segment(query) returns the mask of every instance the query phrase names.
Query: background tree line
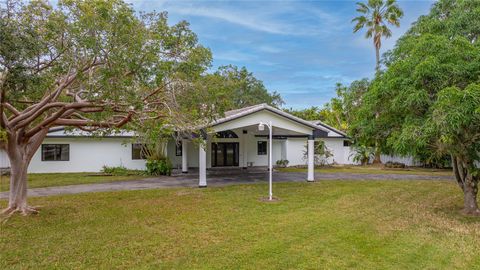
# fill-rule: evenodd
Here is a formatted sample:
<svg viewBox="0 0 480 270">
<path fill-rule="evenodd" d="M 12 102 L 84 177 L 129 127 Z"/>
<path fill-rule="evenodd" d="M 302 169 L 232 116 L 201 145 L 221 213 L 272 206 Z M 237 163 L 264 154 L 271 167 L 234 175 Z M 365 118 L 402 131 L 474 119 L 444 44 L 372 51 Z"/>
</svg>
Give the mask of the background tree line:
<svg viewBox="0 0 480 270">
<path fill-rule="evenodd" d="M 480 75 L 480 2 L 468 0 L 441 0 L 433 4 L 429 14 L 420 17 L 396 43 L 395 47 L 383 55 L 374 78 L 370 81 L 366 80 L 354 81 L 348 86 L 337 85 L 337 96 L 322 109 L 314 108 L 292 113 L 310 119 L 320 119 L 333 126 L 347 131 L 357 145 L 377 148 L 380 153 L 412 156 L 425 163 L 442 164 L 452 167 L 457 182 L 464 194 L 464 213 L 475 215 L 480 215 L 477 203 L 478 183 L 480 176 L 479 166 L 480 156 Z M 382 3 L 387 4 L 395 1 L 381 1 L 370 0 L 367 5 L 360 5 L 361 12 L 370 9 Z"/>
</svg>

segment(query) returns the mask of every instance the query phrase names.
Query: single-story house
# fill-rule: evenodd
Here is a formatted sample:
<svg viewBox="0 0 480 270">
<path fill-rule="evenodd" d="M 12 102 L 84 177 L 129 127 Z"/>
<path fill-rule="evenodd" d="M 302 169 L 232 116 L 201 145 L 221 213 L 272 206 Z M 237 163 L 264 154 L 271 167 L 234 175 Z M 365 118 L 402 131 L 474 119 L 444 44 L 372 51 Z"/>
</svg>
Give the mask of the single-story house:
<svg viewBox="0 0 480 270">
<path fill-rule="evenodd" d="M 240 109 L 226 112 L 224 117 L 215 121 L 208 127 L 209 133 L 203 135 L 207 141 L 202 147 L 186 138 L 179 142 L 169 141 L 167 147 L 167 155 L 175 168 L 187 172 L 189 168 L 198 168 L 201 181 L 200 185 L 204 185 L 205 170 L 218 167 L 234 167 L 245 168 L 257 166 L 268 166 L 268 154 L 270 150 L 268 140 L 269 128 L 259 129 L 259 123 L 271 123 L 273 127 L 273 136 L 272 147 L 273 165 L 278 160 L 289 160 L 288 166 L 309 165 L 308 180 L 313 180 L 313 157 L 306 154 L 310 150 L 313 154 L 314 141 L 323 140 L 332 155 L 327 163 L 346 164 L 352 164 L 349 140 L 346 134 L 319 121 L 306 121 L 283 111 L 265 104 L 261 104 Z M 145 169 L 145 161 L 141 153 L 141 145 L 134 142 L 134 132 L 127 132 L 101 137 L 94 137 L 87 133 L 79 131 L 67 132 L 63 129 L 52 129 L 34 156 L 28 169 L 29 173 L 76 172 L 97 172 L 102 170 L 103 166 L 123 166 L 129 169 Z M 0 167 L 9 167 L 8 158 L 5 152 L 0 152 Z"/>
</svg>

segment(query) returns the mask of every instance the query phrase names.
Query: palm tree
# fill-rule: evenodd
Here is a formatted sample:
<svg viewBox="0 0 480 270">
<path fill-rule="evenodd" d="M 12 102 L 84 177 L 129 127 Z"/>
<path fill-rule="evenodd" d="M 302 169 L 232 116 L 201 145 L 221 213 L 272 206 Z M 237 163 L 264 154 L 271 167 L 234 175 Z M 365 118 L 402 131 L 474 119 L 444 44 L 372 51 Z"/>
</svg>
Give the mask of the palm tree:
<svg viewBox="0 0 480 270">
<path fill-rule="evenodd" d="M 354 34 L 363 28 L 366 28 L 366 38 L 373 38 L 373 42 L 376 50 L 376 70 L 378 73 L 380 66 L 380 59 L 381 38 L 383 37 L 387 38 L 391 37 L 391 30 L 387 27 L 387 23 L 399 27 L 400 25 L 399 19 L 403 16 L 403 12 L 397 4 L 395 0 L 368 0 L 368 3 L 357 2 L 357 10 L 361 15 L 353 19 L 352 22 L 357 22 L 353 30 Z"/>
</svg>

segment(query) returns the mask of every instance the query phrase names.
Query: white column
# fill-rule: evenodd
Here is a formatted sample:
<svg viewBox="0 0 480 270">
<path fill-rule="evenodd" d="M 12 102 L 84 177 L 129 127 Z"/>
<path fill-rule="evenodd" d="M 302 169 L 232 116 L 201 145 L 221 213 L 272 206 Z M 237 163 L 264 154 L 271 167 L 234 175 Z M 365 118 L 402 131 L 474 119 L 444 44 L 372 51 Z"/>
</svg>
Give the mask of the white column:
<svg viewBox="0 0 480 270">
<path fill-rule="evenodd" d="M 243 168 L 245 168 L 245 170 L 248 166 L 248 153 L 247 149 L 248 149 L 247 143 L 248 141 L 248 137 L 247 139 L 248 134 L 247 130 L 243 130 L 242 139 L 242 147 L 243 151 L 242 158 Z"/>
<path fill-rule="evenodd" d="M 207 186 L 206 175 L 206 151 L 205 149 L 206 145 L 202 144 L 200 144 L 199 147 L 199 187 L 205 187 Z"/>
<path fill-rule="evenodd" d="M 182 141 L 182 173 L 187 173 L 188 171 L 188 150 L 187 141 L 188 140 L 184 139 Z"/>
<path fill-rule="evenodd" d="M 309 137 L 308 142 L 308 170 L 307 181 L 311 182 L 314 181 L 314 141 L 313 137 Z"/>
</svg>

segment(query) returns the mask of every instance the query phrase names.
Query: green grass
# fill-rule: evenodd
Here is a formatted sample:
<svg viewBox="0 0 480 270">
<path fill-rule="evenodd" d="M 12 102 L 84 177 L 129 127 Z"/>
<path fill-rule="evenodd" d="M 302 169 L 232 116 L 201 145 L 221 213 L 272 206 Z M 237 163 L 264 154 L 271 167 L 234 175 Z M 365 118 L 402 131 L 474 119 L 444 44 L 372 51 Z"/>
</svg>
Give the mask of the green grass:
<svg viewBox="0 0 480 270">
<path fill-rule="evenodd" d="M 96 173 L 41 173 L 37 174 L 28 174 L 28 187 L 31 188 L 59 186 L 81 184 L 100 183 L 118 181 L 131 180 L 145 178 L 145 176 L 137 175 L 115 176 L 107 176 Z M 5 191 L 9 190 L 9 176 L 2 176 L 0 179 L 0 191 Z"/>
<path fill-rule="evenodd" d="M 463 217 L 459 212 L 462 205 L 461 191 L 452 181 L 410 181 L 324 181 L 313 183 L 282 183 L 274 185 L 274 194 L 282 200 L 275 203 L 260 202 L 259 198 L 267 194 L 267 186 L 263 184 L 200 189 L 193 188 L 97 193 L 29 199 L 31 204 L 43 206 L 40 215 L 28 217 L 14 216 L 0 228 L 0 269 L 244 269 L 471 269 L 480 268 L 480 219 Z M 7 203 L 1 200 L 0 207 Z"/>
<path fill-rule="evenodd" d="M 377 166 L 331 166 L 333 167 L 316 168 L 314 172 L 325 173 L 354 173 L 377 174 L 403 174 L 426 175 L 430 175 L 449 176 L 453 174 L 451 169 L 439 169 L 417 168 L 413 168 L 397 169 L 385 168 Z M 286 168 L 279 168 L 278 170 L 285 172 L 305 172 L 308 170 L 305 168 L 288 167 Z"/>
</svg>

